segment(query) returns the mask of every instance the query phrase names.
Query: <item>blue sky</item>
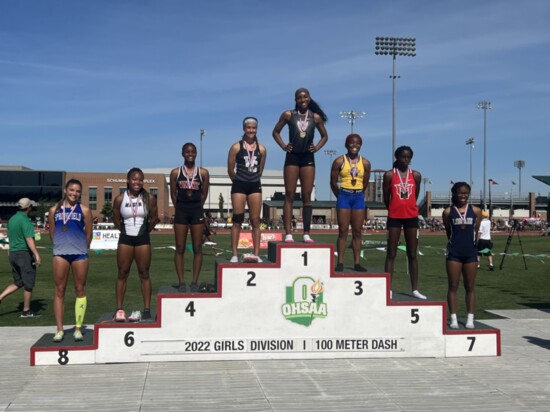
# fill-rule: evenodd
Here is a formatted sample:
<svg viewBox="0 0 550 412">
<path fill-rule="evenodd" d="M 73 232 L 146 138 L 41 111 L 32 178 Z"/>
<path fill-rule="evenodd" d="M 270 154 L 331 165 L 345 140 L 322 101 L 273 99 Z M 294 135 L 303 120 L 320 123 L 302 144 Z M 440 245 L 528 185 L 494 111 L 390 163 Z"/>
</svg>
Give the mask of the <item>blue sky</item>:
<svg viewBox="0 0 550 412">
<path fill-rule="evenodd" d="M 550 85 L 550 2 L 545 0 L 515 1 L 366 1 L 362 0 L 270 1 L 227 1 L 1 0 L 0 5 L 0 165 L 23 165 L 35 169 L 76 171 L 123 172 L 135 165 L 142 168 L 175 167 L 181 163 L 181 145 L 189 140 L 199 145 L 200 128 L 205 128 L 203 165 L 225 167 L 228 147 L 242 135 L 241 118 L 251 115 L 259 118 L 259 137 L 268 149 L 267 169 L 281 169 L 285 155 L 270 135 L 282 111 L 292 108 L 295 89 L 306 86 L 328 115 L 329 140 L 325 148 L 342 153 L 350 125 L 338 115 L 342 111 L 366 111 L 354 128 L 364 139 L 362 154 L 371 160 L 374 170 L 391 168 L 392 105 L 391 56 L 375 56 L 375 36 L 416 37 L 417 57 L 397 57 L 397 145 L 410 145 L 414 150 L 413 166 L 432 182 L 428 190 L 447 192 L 450 180 L 469 180 L 470 152 L 464 140 L 474 136 L 473 169 L 474 190 L 481 191 L 483 167 L 483 111 L 476 108 L 478 100 L 490 100 L 493 108 L 487 112 L 487 177 L 500 183 L 493 191 L 508 192 L 519 176 L 513 160 L 525 160 L 526 166 L 522 171 L 522 190 L 548 195 L 550 188 L 530 176 L 549 175 Z M 317 154 L 317 199 L 329 199 L 328 180 L 329 156 Z"/>
</svg>

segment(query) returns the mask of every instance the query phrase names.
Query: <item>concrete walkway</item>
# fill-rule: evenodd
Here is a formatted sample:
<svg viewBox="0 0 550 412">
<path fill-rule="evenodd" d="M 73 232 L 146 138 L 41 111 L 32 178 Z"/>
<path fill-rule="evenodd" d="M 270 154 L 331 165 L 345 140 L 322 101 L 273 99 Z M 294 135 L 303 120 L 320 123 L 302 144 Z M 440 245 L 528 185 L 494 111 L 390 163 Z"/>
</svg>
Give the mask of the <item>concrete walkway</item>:
<svg viewBox="0 0 550 412">
<path fill-rule="evenodd" d="M 302 411 L 440 411 L 455 410 L 512 412 L 529 411 L 550 411 L 550 312 L 534 310 L 493 311 L 506 319 L 482 321 L 502 331 L 502 356 L 487 358 L 440 358 L 338 360 L 197 362 L 50 366 L 29 367 L 29 350 L 33 343 L 53 327 L 0 327 L 0 358 L 2 362 L 0 377 L 0 411 L 164 411 L 171 410 Z"/>
</svg>

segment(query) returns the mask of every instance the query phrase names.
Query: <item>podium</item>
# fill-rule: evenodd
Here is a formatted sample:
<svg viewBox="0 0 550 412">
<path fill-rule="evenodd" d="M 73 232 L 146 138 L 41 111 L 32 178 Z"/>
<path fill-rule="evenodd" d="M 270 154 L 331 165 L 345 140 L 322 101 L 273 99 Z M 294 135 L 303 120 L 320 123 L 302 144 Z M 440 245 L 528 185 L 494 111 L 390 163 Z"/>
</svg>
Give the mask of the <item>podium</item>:
<svg viewBox="0 0 550 412">
<path fill-rule="evenodd" d="M 500 356 L 500 331 L 476 321 L 474 329 L 447 329 L 446 302 L 434 300 L 420 300 L 408 295 L 394 293 L 390 300 L 388 273 L 334 272 L 334 245 L 269 242 L 267 262 L 254 264 L 244 263 L 232 264 L 223 259 L 215 261 L 216 293 L 182 294 L 170 286 L 163 286 L 157 296 L 157 311 L 155 320 L 136 323 L 117 323 L 110 321 L 110 313 L 85 334 L 84 342 L 64 342 L 60 345 L 52 342 L 53 334 L 46 334 L 30 348 L 30 365 L 53 365 L 138 362 L 289 359 Z"/>
</svg>

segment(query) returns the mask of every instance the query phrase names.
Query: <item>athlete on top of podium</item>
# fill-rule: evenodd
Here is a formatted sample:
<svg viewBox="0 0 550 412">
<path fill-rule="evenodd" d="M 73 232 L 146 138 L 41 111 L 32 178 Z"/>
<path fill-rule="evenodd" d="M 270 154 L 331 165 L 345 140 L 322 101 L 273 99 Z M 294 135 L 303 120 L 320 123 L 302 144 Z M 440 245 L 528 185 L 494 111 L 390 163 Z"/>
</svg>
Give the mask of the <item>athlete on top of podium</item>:
<svg viewBox="0 0 550 412">
<path fill-rule="evenodd" d="M 329 119 L 316 102 L 311 98 L 308 89 L 300 88 L 295 93 L 295 109 L 283 111 L 272 133 L 276 142 L 286 153 L 284 168 L 285 197 L 283 207 L 283 215 L 285 234 L 285 242 L 290 243 L 294 242 L 291 225 L 294 198 L 296 193 L 298 178 L 301 184 L 301 199 L 303 204 L 302 219 L 303 217 L 304 242 L 309 243 L 313 242 L 310 236 L 310 229 L 312 217 L 312 203 L 311 194 L 313 190 L 315 175 L 315 162 L 314 153 L 318 152 L 326 143 L 328 139 L 328 134 L 325 127 L 325 122 Z M 289 132 L 289 142 L 285 143 L 280 134 L 286 124 Z M 319 132 L 321 137 L 317 144 L 313 144 L 315 131 Z"/>
</svg>

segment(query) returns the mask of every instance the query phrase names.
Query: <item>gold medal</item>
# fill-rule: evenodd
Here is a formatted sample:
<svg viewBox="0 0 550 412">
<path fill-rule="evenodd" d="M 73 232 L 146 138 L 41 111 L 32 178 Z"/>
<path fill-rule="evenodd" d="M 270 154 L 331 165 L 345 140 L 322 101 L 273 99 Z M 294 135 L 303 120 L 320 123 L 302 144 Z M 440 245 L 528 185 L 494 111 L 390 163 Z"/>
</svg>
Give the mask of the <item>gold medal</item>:
<svg viewBox="0 0 550 412">
<path fill-rule="evenodd" d="M 306 132 L 305 131 L 301 131 L 300 133 L 300 137 L 303 138 L 307 137 L 306 136 Z"/>
</svg>

